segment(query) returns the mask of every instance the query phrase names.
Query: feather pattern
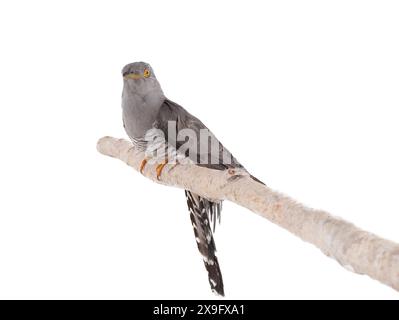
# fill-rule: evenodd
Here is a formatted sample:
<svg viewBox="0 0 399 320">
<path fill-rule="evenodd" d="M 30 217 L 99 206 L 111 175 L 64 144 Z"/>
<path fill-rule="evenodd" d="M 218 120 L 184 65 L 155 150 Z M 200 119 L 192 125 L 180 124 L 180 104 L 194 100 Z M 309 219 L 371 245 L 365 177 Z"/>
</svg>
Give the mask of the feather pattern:
<svg viewBox="0 0 399 320">
<path fill-rule="evenodd" d="M 216 254 L 216 248 L 209 219 L 213 214 L 213 221 L 215 221 L 217 215 L 220 217 L 220 212 L 221 204 L 219 203 L 211 202 L 206 199 L 186 190 L 185 192 L 188 206 L 190 213 L 190 217 L 193 227 L 198 249 L 202 255 L 205 267 L 208 272 L 208 278 L 212 291 L 224 297 L 224 289 L 222 276 Z"/>
</svg>

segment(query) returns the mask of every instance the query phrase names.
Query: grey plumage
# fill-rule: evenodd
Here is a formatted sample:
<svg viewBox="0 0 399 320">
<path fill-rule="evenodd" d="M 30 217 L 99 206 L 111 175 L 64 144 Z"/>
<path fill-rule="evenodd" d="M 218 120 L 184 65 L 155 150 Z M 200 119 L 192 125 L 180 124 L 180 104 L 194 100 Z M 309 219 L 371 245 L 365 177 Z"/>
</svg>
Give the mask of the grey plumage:
<svg viewBox="0 0 399 320">
<path fill-rule="evenodd" d="M 216 138 L 202 122 L 179 105 L 166 98 L 160 86 L 150 65 L 143 62 L 136 62 L 125 66 L 122 71 L 124 78 L 124 84 L 122 98 L 123 120 L 124 126 L 127 133 L 137 147 L 143 150 L 159 150 L 161 144 L 154 142 L 154 138 L 148 139 L 148 132 L 152 130 L 159 130 L 163 135 L 163 145 L 170 149 L 175 150 L 176 159 L 186 159 L 198 165 L 218 170 L 237 169 L 246 172 L 244 168 Z M 198 248 L 203 257 L 208 274 L 211 288 L 219 294 L 224 295 L 223 281 L 216 255 L 216 248 L 209 219 L 215 224 L 216 220 L 220 220 L 221 202 L 210 199 L 206 199 L 186 190 L 186 197 L 194 230 Z M 200 139 L 190 139 L 182 141 L 171 135 L 168 129 L 169 123 L 173 123 L 177 134 L 187 129 L 199 136 L 205 132 L 217 147 L 216 152 L 211 152 L 210 147 Z M 185 146 L 197 152 L 185 152 L 180 150 Z"/>
<path fill-rule="evenodd" d="M 201 145 L 202 141 L 200 139 L 188 141 L 188 148 L 191 148 L 190 143 L 197 144 L 196 149 L 198 153 L 190 153 L 189 156 L 193 162 L 214 169 L 239 168 L 244 168 L 232 155 L 217 139 L 211 131 L 198 119 L 176 103 L 166 98 L 149 64 L 142 62 L 137 62 L 125 66 L 122 71 L 122 75 L 133 74 L 141 75 L 146 70 L 150 70 L 151 75 L 147 78 L 140 78 L 133 81 L 129 79 L 124 79 L 124 87 L 122 96 L 123 119 L 125 128 L 129 136 L 132 140 L 143 139 L 148 131 L 152 128 L 160 129 L 163 132 L 168 143 L 177 149 L 181 147 L 184 142 L 171 140 L 168 134 L 168 121 L 174 121 L 177 125 L 177 133 L 184 129 L 191 129 L 200 137 L 200 130 L 205 130 L 214 141 L 219 144 L 219 153 L 217 157 L 213 157 L 208 148 Z"/>
</svg>

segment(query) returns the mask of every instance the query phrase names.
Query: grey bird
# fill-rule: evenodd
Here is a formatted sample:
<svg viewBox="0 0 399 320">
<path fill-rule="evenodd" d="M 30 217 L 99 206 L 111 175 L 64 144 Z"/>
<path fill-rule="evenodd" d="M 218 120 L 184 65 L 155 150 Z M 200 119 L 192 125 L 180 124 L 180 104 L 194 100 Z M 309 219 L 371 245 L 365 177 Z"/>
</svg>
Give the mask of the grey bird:
<svg viewBox="0 0 399 320">
<path fill-rule="evenodd" d="M 260 183 L 260 181 L 247 173 L 245 169 L 217 139 L 202 122 L 176 103 L 166 98 L 156 77 L 153 70 L 149 64 L 144 62 L 136 62 L 127 65 L 122 69 L 123 81 L 122 106 L 123 124 L 126 131 L 135 146 L 146 153 L 146 157 L 143 161 L 140 168 L 141 173 L 148 160 L 155 158 L 160 163 L 157 167 L 157 179 L 161 178 L 162 170 L 166 164 L 174 161 L 177 165 L 185 159 L 194 164 L 217 170 L 230 170 L 233 179 L 238 178 L 246 173 Z M 186 198 L 197 245 L 203 259 L 212 291 L 224 296 L 224 288 L 222 276 L 216 254 L 216 248 L 213 236 L 216 220 L 220 220 L 222 202 L 214 199 L 207 199 L 185 189 Z M 170 133 L 171 123 L 177 134 L 188 131 L 195 133 L 197 138 L 179 140 Z M 161 144 L 152 132 L 162 133 Z M 210 138 L 217 147 L 216 153 L 208 143 Z M 209 139 L 198 139 L 204 132 L 208 135 Z M 164 152 L 157 152 L 163 148 Z M 211 227 L 213 221 L 213 232 Z"/>
</svg>

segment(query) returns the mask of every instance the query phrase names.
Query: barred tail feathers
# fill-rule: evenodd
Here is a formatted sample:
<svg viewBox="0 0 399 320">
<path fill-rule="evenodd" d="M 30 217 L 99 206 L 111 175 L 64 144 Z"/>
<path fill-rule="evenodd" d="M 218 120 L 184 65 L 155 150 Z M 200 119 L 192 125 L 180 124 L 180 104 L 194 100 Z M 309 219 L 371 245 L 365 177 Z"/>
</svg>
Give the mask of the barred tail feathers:
<svg viewBox="0 0 399 320">
<path fill-rule="evenodd" d="M 203 257 L 205 267 L 208 272 L 208 277 L 211 288 L 211 290 L 224 297 L 224 289 L 222 276 L 216 254 L 216 248 L 210 223 L 210 218 L 212 221 L 215 229 L 216 219 L 220 220 L 221 203 L 212 202 L 189 191 L 185 190 L 187 202 L 190 213 L 190 217 L 194 230 L 195 237 L 198 248 Z"/>
</svg>

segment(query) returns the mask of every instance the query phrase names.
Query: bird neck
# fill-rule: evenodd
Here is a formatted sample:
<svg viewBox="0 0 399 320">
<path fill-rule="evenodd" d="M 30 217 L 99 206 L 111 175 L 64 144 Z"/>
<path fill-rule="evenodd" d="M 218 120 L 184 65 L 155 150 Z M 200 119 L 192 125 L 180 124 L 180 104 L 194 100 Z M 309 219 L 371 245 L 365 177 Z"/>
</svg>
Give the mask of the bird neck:
<svg viewBox="0 0 399 320">
<path fill-rule="evenodd" d="M 161 89 L 157 90 L 153 89 L 143 93 L 131 90 L 123 90 L 122 100 L 123 118 L 125 126 L 125 129 L 129 137 L 137 139 L 143 138 L 149 129 L 151 129 L 159 111 L 165 99 L 165 97 Z"/>
</svg>

